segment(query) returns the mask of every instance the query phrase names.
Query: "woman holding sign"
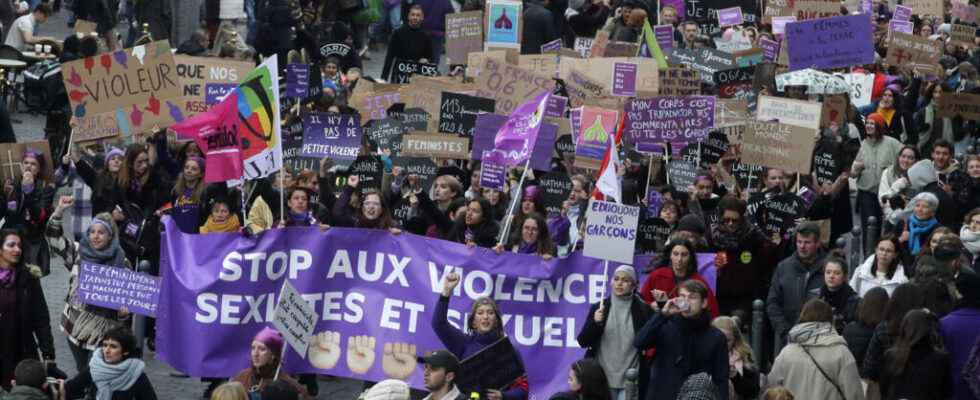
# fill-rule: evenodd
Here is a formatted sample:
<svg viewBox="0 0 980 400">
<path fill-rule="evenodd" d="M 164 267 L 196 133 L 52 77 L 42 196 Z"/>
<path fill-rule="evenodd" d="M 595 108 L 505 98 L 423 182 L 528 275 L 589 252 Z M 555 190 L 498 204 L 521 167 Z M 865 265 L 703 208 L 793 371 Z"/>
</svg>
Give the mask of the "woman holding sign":
<svg viewBox="0 0 980 400">
<path fill-rule="evenodd" d="M 117 226 L 109 213 L 100 213 L 94 217 L 86 232 L 79 242 L 77 254 L 72 246 L 68 246 L 62 255 L 66 267 L 71 266 L 68 297 L 62 316 L 61 326 L 68 337 L 69 345 L 78 371 L 85 370 L 93 351 L 99 347 L 104 334 L 112 329 L 127 325 L 129 313 L 124 309 L 114 310 L 85 304 L 77 297 L 79 271 L 83 262 L 109 266 L 128 267 L 124 251 L 119 243 Z M 62 196 L 48 223 L 46 234 L 50 243 L 54 246 L 66 236 L 62 228 L 62 218 L 65 211 L 73 205 L 74 199 L 69 196 Z"/>
<path fill-rule="evenodd" d="M 503 321 L 499 307 L 493 299 L 489 297 L 478 298 L 473 303 L 466 325 L 467 329 L 465 333 L 451 325 L 448 321 L 449 302 L 454 290 L 459 284 L 462 276 L 455 272 L 451 272 L 444 278 L 442 293 L 438 300 L 433 314 L 432 325 L 435 332 L 445 347 L 460 359 L 464 360 L 501 339 L 506 337 L 503 330 Z M 519 378 L 503 390 L 487 389 L 486 400 L 522 400 L 528 397 L 528 386 L 526 374 Z"/>
<path fill-rule="evenodd" d="M 9 391 L 16 365 L 23 359 L 37 359 L 39 350 L 47 361 L 53 362 L 55 354 L 49 320 L 49 316 L 44 294 L 40 283 L 41 271 L 39 267 L 26 264 L 22 256 L 22 236 L 14 230 L 2 230 L 0 234 L 0 387 Z"/>
</svg>

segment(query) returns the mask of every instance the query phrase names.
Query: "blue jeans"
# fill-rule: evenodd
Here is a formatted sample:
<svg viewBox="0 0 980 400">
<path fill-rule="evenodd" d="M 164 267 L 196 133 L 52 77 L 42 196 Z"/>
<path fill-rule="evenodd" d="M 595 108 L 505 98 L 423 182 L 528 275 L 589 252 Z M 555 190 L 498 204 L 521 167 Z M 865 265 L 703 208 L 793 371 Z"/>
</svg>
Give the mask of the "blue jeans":
<svg viewBox="0 0 980 400">
<path fill-rule="evenodd" d="M 370 30 L 370 35 L 373 40 L 382 40 L 387 35 L 391 34 L 402 25 L 401 10 L 401 5 L 399 4 L 386 10 L 386 17 L 376 23 L 371 25 Z"/>
</svg>

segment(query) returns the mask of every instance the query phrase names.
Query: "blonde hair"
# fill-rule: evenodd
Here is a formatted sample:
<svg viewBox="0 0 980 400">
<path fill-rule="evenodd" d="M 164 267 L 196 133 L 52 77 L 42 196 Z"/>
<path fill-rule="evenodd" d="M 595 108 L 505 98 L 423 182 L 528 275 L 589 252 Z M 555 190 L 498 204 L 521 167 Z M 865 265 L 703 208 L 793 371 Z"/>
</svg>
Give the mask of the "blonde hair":
<svg viewBox="0 0 980 400">
<path fill-rule="evenodd" d="M 763 396 L 763 400 L 795 400 L 793 393 L 786 388 L 782 386 L 775 386 L 767 389 Z"/>
<path fill-rule="evenodd" d="M 721 316 L 716 318 L 712 321 L 712 325 L 720 330 L 727 330 L 731 332 L 734 340 L 733 350 L 737 352 L 745 363 L 754 365 L 753 355 L 752 350 L 741 332 L 736 319 L 728 316 Z"/>
<path fill-rule="evenodd" d="M 248 395 L 244 386 L 242 383 L 235 381 L 231 381 L 220 385 L 213 391 L 210 400 L 248 400 Z"/>
</svg>

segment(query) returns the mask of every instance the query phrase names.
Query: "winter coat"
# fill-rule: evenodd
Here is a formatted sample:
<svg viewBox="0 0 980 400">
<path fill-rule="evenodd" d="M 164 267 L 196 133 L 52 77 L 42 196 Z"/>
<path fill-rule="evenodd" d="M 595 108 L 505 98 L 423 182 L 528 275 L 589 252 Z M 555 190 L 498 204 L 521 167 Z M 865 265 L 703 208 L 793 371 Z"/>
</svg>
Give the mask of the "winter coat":
<svg viewBox="0 0 980 400">
<path fill-rule="evenodd" d="M 4 393 L 0 388 L 0 400 L 49 400 L 49 395 L 40 389 L 28 386 L 17 385 L 13 387 L 10 392 Z"/>
<path fill-rule="evenodd" d="M 521 54 L 540 54 L 540 49 L 542 45 L 556 39 L 560 38 L 560 32 L 555 23 L 554 17 L 551 11 L 535 0 L 530 0 L 524 2 L 525 8 L 523 15 L 524 19 L 523 34 L 521 40 Z"/>
<path fill-rule="evenodd" d="M 603 4 L 592 4 L 591 2 L 582 7 L 577 14 L 568 19 L 568 24 L 576 36 L 587 37 L 594 37 L 597 31 L 603 27 L 611 12 L 611 10 Z"/>
<path fill-rule="evenodd" d="M 15 279 L 11 288 L 0 290 L 6 292 L 13 291 L 15 311 L 13 315 L 0 315 L 0 347 L 0 368 L 0 377 L 7 379 L 14 377 L 14 368 L 19 361 L 26 359 L 38 359 L 38 349 L 34 339 L 35 333 L 40 344 L 40 349 L 45 359 L 55 359 L 55 351 L 50 326 L 49 313 L 45 298 L 40 281 L 42 275 L 39 267 L 32 265 L 21 264 L 16 266 Z M 13 353 L 7 353 L 3 352 L 7 342 L 16 345 Z"/>
<path fill-rule="evenodd" d="M 661 290 L 665 292 L 669 298 L 677 297 L 678 293 L 677 288 L 679 282 L 670 266 L 661 266 L 650 273 L 644 282 L 640 291 L 640 294 L 644 301 L 648 304 L 654 301 L 652 294 L 653 289 Z M 706 307 L 710 313 L 712 318 L 716 317 L 720 315 L 717 301 L 711 287 L 703 277 L 695 272 L 680 281 L 693 279 L 702 282 L 708 290 L 708 297 Z"/>
<path fill-rule="evenodd" d="M 768 316 L 776 333 L 784 336 L 798 320 L 803 304 L 809 299 L 817 296 L 823 284 L 823 271 L 821 267 L 825 254 L 820 250 L 812 263 L 804 263 L 796 253 L 780 262 L 773 276 L 766 304 Z"/>
<path fill-rule="evenodd" d="M 652 317 L 643 327 L 634 339 L 634 346 L 640 350 L 656 347 L 657 353 L 650 371 L 649 386 L 645 400 L 675 400 L 681 386 L 688 376 L 703 372 L 710 375 L 720 394 L 719 399 L 729 400 L 729 359 L 726 335 L 719 330 L 710 325 L 711 316 L 706 311 L 693 318 L 687 318 L 680 315 L 669 316 L 663 313 L 655 312 Z"/>
<path fill-rule="evenodd" d="M 892 336 L 888 332 L 888 321 L 882 321 L 876 326 L 873 334 L 866 351 L 865 358 L 862 364 L 861 374 L 862 378 L 878 381 L 885 365 L 884 362 L 884 354 L 894 343 L 897 338 Z"/>
<path fill-rule="evenodd" d="M 860 321 L 853 321 L 845 326 L 843 335 L 848 347 L 855 359 L 858 365 L 859 371 L 863 370 L 863 365 L 867 351 L 876 327 L 866 325 Z"/>
<path fill-rule="evenodd" d="M 752 308 L 751 303 L 756 299 L 765 296 L 764 278 L 771 276 L 774 263 L 774 248 L 768 238 L 753 224 L 746 222 L 748 228 L 744 230 L 744 235 L 738 235 L 737 245 L 722 245 L 722 239 L 714 237 L 728 235 L 716 229 L 711 230 L 711 236 L 709 242 L 713 250 L 719 253 L 723 253 L 727 259 L 727 264 L 716 269 L 716 286 L 718 300 L 723 314 L 728 315 L 737 308 L 744 311 L 746 316 L 751 315 Z"/>
<path fill-rule="evenodd" d="M 844 340 L 829 323 L 811 322 L 797 325 L 788 334 L 789 343 L 777 356 L 768 377 L 769 382 L 784 386 L 794 394 L 803 395 L 809 399 L 846 400 L 861 400 L 865 398 L 856 362 L 848 349 Z"/>
<path fill-rule="evenodd" d="M 611 308 L 611 299 L 607 298 L 603 300 L 604 317 L 601 323 L 595 322 L 593 316 L 598 308 L 598 303 L 592 305 L 585 319 L 585 323 L 577 337 L 577 341 L 582 348 L 587 348 L 585 358 L 596 358 L 600 350 L 600 346 L 606 323 L 609 316 L 608 312 Z M 640 330 L 652 315 L 652 311 L 639 296 L 633 295 L 630 310 L 635 335 L 639 334 Z M 640 366 L 639 385 L 641 394 L 644 393 L 649 376 L 649 360 L 645 357 L 639 356 Z"/>
<path fill-rule="evenodd" d="M 382 77 L 390 81 L 390 74 L 396 60 L 404 60 L 417 61 L 421 59 L 425 59 L 431 62 L 435 61 L 434 55 L 432 38 L 424 30 L 417 28 L 412 28 L 406 23 L 393 32 L 388 47 L 383 66 Z"/>
<path fill-rule="evenodd" d="M 899 263 L 891 279 L 881 284 L 875 275 L 872 271 L 875 261 L 876 256 L 872 255 L 867 258 L 854 272 L 850 281 L 849 285 L 862 297 L 873 288 L 880 287 L 884 288 L 890 296 L 898 286 L 909 281 L 904 271 L 904 267 Z"/>
<path fill-rule="evenodd" d="M 905 367 L 901 375 L 896 376 L 891 373 L 888 367 L 881 373 L 880 388 L 883 400 L 917 400 L 948 399 L 952 391 L 950 384 L 950 355 L 945 352 L 934 350 L 928 340 L 923 340 L 912 347 Z M 889 351 L 886 355 L 886 366 L 890 367 L 893 363 L 893 352 Z"/>
<path fill-rule="evenodd" d="M 423 29 L 435 40 L 442 40 L 445 34 L 445 16 L 455 12 L 449 0 L 411 0 L 406 3 L 403 0 L 402 8 L 403 20 L 407 22 L 407 13 L 411 4 L 417 4 L 421 5 L 424 11 Z"/>
<path fill-rule="evenodd" d="M 134 6 L 137 21 L 141 24 L 149 24 L 149 31 L 153 40 L 165 40 L 170 39 L 172 15 L 172 6 L 170 0 L 136 0 Z"/>
<path fill-rule="evenodd" d="M 292 48 L 292 32 L 291 28 L 295 26 L 297 22 L 293 17 L 293 13 L 286 0 L 257 0 L 255 7 L 257 19 L 257 37 L 255 47 L 260 54 L 269 54 Z"/>
<path fill-rule="evenodd" d="M 950 353 L 951 379 L 950 384 L 953 389 L 952 400 L 978 400 L 972 394 L 968 386 L 961 380 L 961 374 L 980 333 L 980 309 L 974 308 L 961 307 L 948 314 L 940 320 L 940 328 L 944 341 L 945 348 Z"/>
<path fill-rule="evenodd" d="M 473 228 L 474 240 L 477 246 L 488 248 L 492 248 L 496 245 L 500 231 L 500 225 L 496 222 L 488 219 Z M 457 220 L 450 231 L 446 239 L 452 241 L 464 244 L 466 243 L 466 231 L 468 228 L 465 222 L 465 216 L 458 216 Z M 484 218 L 489 218 L 489 215 L 484 215 Z"/>
<path fill-rule="evenodd" d="M 156 400 L 157 396 L 151 383 L 145 372 L 143 372 L 128 390 L 112 392 L 111 400 Z M 90 372 L 86 370 L 70 380 L 65 382 L 65 386 L 66 398 L 75 399 L 84 397 L 86 388 L 95 386 Z"/>
<path fill-rule="evenodd" d="M 74 11 L 76 18 L 93 22 L 97 24 L 96 30 L 100 35 L 104 35 L 112 29 L 118 24 L 116 8 L 110 6 L 113 2 L 106 0 L 76 0 L 74 3 Z"/>
<path fill-rule="evenodd" d="M 97 171 L 87 160 L 83 159 L 73 164 L 74 170 L 77 174 L 92 190 L 92 215 L 96 215 L 103 212 L 112 212 L 116 206 L 122 206 L 124 200 L 123 195 L 123 191 L 116 178 L 116 174 L 109 173 L 106 169 Z"/>
</svg>

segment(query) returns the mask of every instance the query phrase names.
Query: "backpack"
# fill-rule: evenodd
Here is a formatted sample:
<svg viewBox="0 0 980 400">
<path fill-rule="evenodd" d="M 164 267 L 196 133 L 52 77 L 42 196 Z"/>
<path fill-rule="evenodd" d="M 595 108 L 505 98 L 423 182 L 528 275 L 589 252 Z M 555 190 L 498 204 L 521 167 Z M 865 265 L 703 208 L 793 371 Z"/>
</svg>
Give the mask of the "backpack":
<svg viewBox="0 0 980 400">
<path fill-rule="evenodd" d="M 978 337 L 971 350 L 961 373 L 960 379 L 965 383 L 974 397 L 980 398 L 980 337 Z"/>
</svg>

